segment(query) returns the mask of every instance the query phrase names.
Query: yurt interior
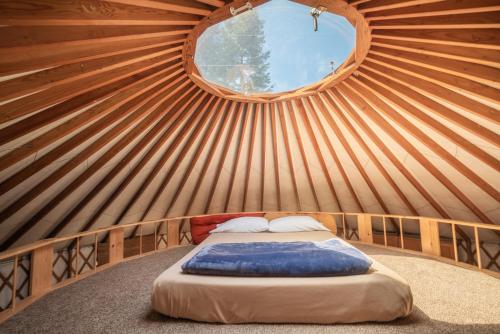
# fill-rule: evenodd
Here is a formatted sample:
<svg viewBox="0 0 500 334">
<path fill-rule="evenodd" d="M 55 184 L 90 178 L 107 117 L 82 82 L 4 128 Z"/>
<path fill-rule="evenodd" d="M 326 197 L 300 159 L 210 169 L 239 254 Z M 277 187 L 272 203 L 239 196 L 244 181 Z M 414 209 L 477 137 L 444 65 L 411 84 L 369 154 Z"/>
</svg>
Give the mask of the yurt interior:
<svg viewBox="0 0 500 334">
<path fill-rule="evenodd" d="M 0 0 L 0 333 L 172 333 L 299 334 L 500 333 L 500 0 Z"/>
</svg>

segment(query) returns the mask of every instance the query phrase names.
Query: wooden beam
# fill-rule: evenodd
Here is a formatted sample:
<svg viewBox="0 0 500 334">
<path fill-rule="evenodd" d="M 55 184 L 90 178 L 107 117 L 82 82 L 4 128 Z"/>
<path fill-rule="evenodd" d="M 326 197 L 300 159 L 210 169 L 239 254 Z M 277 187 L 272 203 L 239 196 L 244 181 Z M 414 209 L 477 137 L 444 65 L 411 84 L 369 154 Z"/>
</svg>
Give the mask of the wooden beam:
<svg viewBox="0 0 500 334">
<path fill-rule="evenodd" d="M 353 108 L 347 107 L 345 109 L 349 115 L 377 146 L 394 165 L 406 178 L 433 207 L 442 217 L 449 218 L 447 213 L 418 181 L 407 169 L 399 159 L 395 155 L 391 149 L 377 136 L 375 132 Z M 338 113 L 339 118 L 343 124 L 354 137 L 358 139 L 358 141 L 364 148 L 363 142 L 356 130 L 343 113 Z M 335 94 L 336 98 L 340 101 L 342 101 L 342 96 Z M 329 95 L 328 98 L 332 101 L 332 95 Z M 366 147 L 365 152 L 370 152 L 372 151 L 367 149 Z"/>
<path fill-rule="evenodd" d="M 225 100 L 223 108 L 223 118 L 220 122 L 220 124 L 216 132 L 215 137 L 209 150 L 207 153 L 207 157 L 204 162 L 204 163 L 190 197 L 188 204 L 185 210 L 185 216 L 190 212 L 192 207 L 194 204 L 196 197 L 199 193 L 199 190 L 202 183 L 210 165 L 213 159 L 222 135 L 226 127 L 229 123 L 231 106 L 235 107 L 234 106 L 234 102 L 230 102 L 229 100 Z"/>
<path fill-rule="evenodd" d="M 227 193 L 225 197 L 224 212 L 228 212 L 229 205 L 234 185 L 234 182 L 236 175 L 241 154 L 243 143 L 246 133 L 246 129 L 248 122 L 250 112 L 248 105 L 241 104 L 243 115 L 243 119 L 241 125 L 240 132 L 237 141 L 235 149 L 236 149 L 236 154 L 234 155 L 234 159 L 231 171 L 230 179 Z"/>
<path fill-rule="evenodd" d="M 292 184 L 294 191 L 296 203 L 298 211 L 302 211 L 302 208 L 298 189 L 295 170 L 293 162 L 293 158 L 290 146 L 289 137 L 285 118 L 285 114 L 283 109 L 284 107 L 283 103 L 277 103 L 278 109 L 278 115 L 280 120 L 283 138 L 286 151 L 286 154 L 292 180 Z M 288 113 L 291 113 L 292 111 L 288 109 Z"/>
<path fill-rule="evenodd" d="M 265 200 L 265 183 L 266 161 L 266 148 L 267 120 L 269 112 L 269 104 L 264 104 L 264 107 L 261 107 L 262 117 L 262 144 L 261 151 L 262 155 L 261 162 L 261 201 L 260 206 L 262 212 L 265 208 L 264 206 Z"/>
<path fill-rule="evenodd" d="M 363 207 L 353 187 L 337 154 L 330 140 L 329 139 L 322 122 L 319 118 L 317 112 L 317 108 L 324 108 L 324 107 L 317 95 L 313 97 L 308 99 L 311 106 L 311 114 L 329 151 L 339 171 L 342 176 L 344 182 L 357 205 L 359 209 L 363 212 Z"/>
<path fill-rule="evenodd" d="M 338 107 L 346 108 L 350 108 L 350 107 L 345 100 L 340 99 L 338 105 L 335 101 L 331 100 L 326 101 L 324 96 L 320 95 L 319 96 L 322 102 L 326 106 L 330 106 L 330 108 L 319 108 L 330 127 L 334 132 L 336 136 L 342 145 L 359 172 L 380 206 L 386 213 L 389 212 L 388 208 L 379 193 L 363 167 L 361 163 L 355 154 L 353 150 L 339 128 L 335 121 L 331 115 L 335 111 L 341 109 Z"/>
<path fill-rule="evenodd" d="M 321 207 L 313 180 L 312 175 L 305 150 L 300 132 L 298 127 L 298 123 L 295 116 L 295 113 L 301 113 L 305 111 L 299 106 L 297 110 L 291 102 L 288 102 L 292 127 L 294 131 L 297 142 L 299 146 L 299 150 L 305 169 L 310 188 L 311 188 L 315 202 L 317 208 L 321 211 Z"/>
<path fill-rule="evenodd" d="M 144 192 L 158 174 L 188 133 L 193 126 L 197 124 L 197 120 L 202 113 L 202 109 L 198 109 L 199 105 L 206 103 L 205 108 L 215 99 L 204 92 L 202 98 L 194 102 L 190 102 L 189 108 L 184 109 L 182 114 L 171 124 L 158 143 L 158 147 L 161 147 L 165 143 L 169 136 L 182 126 L 180 133 L 168 146 L 162 154 L 152 170 L 148 175 L 141 185 L 138 191 L 133 194 L 121 212 L 115 220 L 113 224 L 119 224 L 121 220 L 132 206 Z M 143 220 L 158 198 L 160 196 L 163 189 L 173 173 L 171 168 L 154 194 L 148 205 L 145 209 L 142 214 L 141 220 Z M 185 122 L 184 121 L 186 117 L 190 117 Z"/>
<path fill-rule="evenodd" d="M 239 119 L 242 114 L 242 108 L 241 103 L 234 103 L 231 105 L 231 109 L 230 113 L 234 115 L 227 135 L 225 139 L 225 144 L 221 153 L 219 159 L 216 169 L 216 174 L 214 178 L 210 187 L 209 193 L 203 213 L 208 213 L 209 210 L 212 203 L 215 192 L 226 158 L 229 148 L 232 142 L 234 133 Z"/>
<path fill-rule="evenodd" d="M 485 223 L 492 223 L 490 219 L 479 210 L 475 204 L 452 182 L 440 171 L 413 145 L 403 136 L 397 131 L 375 110 L 370 105 L 365 102 L 365 97 L 361 98 L 355 95 L 354 91 L 348 86 L 342 83 L 340 91 L 348 97 L 354 103 L 360 107 L 360 109 L 388 134 L 409 153 L 441 183 L 478 217 Z"/>
<path fill-rule="evenodd" d="M 359 238 L 360 241 L 371 244 L 373 243 L 372 219 L 372 216 L 368 214 L 361 214 L 357 215 L 357 222 Z"/>
<path fill-rule="evenodd" d="M 251 134 L 249 140 L 249 147 L 247 155 L 246 165 L 245 178 L 243 193 L 243 198 L 241 208 L 242 212 L 246 211 L 247 204 L 248 190 L 252 167 L 254 146 L 255 142 L 256 132 L 258 121 L 258 116 L 259 114 L 257 110 L 257 106 L 255 104 L 251 104 L 252 110 L 252 116 L 253 114 L 252 123 Z"/>
<path fill-rule="evenodd" d="M 54 247 L 52 244 L 37 248 L 32 252 L 31 267 L 30 276 L 29 274 L 30 282 L 30 288 L 31 296 L 38 297 L 42 295 L 51 290 L 52 286 L 52 280 L 53 258 Z"/>
<path fill-rule="evenodd" d="M 110 231 L 109 235 L 108 244 L 109 264 L 114 264 L 122 261 L 124 254 L 124 228 L 119 228 Z"/>
<path fill-rule="evenodd" d="M 362 66 L 381 72 L 388 73 L 397 78 L 404 78 L 407 83 L 423 94 L 435 97 L 448 103 L 480 117 L 495 124 L 500 124 L 500 120 L 498 117 L 498 111 L 494 108 L 490 107 L 467 96 L 459 93 L 460 89 L 456 87 L 447 85 L 428 75 L 425 75 L 396 66 L 377 60 L 369 60 Z"/>
<path fill-rule="evenodd" d="M 430 255 L 441 256 L 440 241 L 439 228 L 439 224 L 436 220 L 426 219 L 420 219 L 419 221 L 422 252 Z"/>
<path fill-rule="evenodd" d="M 398 124 L 433 151 L 441 158 L 446 161 L 458 171 L 485 192 L 498 201 L 500 201 L 500 193 L 486 181 L 453 155 L 443 148 L 433 139 L 414 125 L 407 119 L 402 116 L 400 112 L 398 112 L 392 108 L 379 97 L 374 94 L 367 86 L 354 78 L 352 78 L 345 82 L 350 85 L 364 95 L 365 99 L 370 101 L 382 112 Z"/>
<path fill-rule="evenodd" d="M 277 207 L 278 211 L 282 210 L 281 194 L 279 166 L 279 156 L 277 142 L 277 130 L 275 110 L 276 106 L 272 102 L 270 111 L 271 117 L 271 121 L 270 125 L 271 125 L 272 136 L 271 136 L 273 147 L 273 151 L 275 179 L 276 190 L 277 202 Z"/>
<path fill-rule="evenodd" d="M 40 194 L 45 191 L 58 180 L 75 168 L 92 154 L 109 143 L 111 139 L 117 136 L 125 129 L 135 125 L 135 127 L 124 136 L 112 147 L 81 174 L 68 185 L 63 191 L 58 194 L 19 228 L 3 243 L 2 247 L 8 247 L 31 228 L 44 216 L 56 206 L 74 190 L 86 181 L 95 173 L 113 156 L 128 144 L 162 115 L 161 111 L 157 111 L 148 115 L 137 125 L 134 124 L 139 120 L 141 115 L 150 111 L 150 108 L 143 108 L 132 114 L 94 142 L 78 155 L 70 160 L 43 180 L 0 213 L 0 222 L 2 222 L 23 207 Z M 186 86 L 189 82 L 185 81 L 172 90 L 174 92 Z M 174 81 L 169 85 L 172 86 L 186 78 L 180 77 L 178 81 Z M 147 100 L 143 103 L 151 102 Z"/>
<path fill-rule="evenodd" d="M 97 185 L 92 188 L 88 193 L 60 222 L 47 236 L 53 237 L 60 233 L 64 227 L 71 223 L 72 221 L 96 195 L 103 190 L 108 189 L 108 185 L 120 172 L 123 169 L 147 146 L 160 131 L 165 129 L 167 124 L 169 124 L 176 119 L 177 113 L 171 112 L 171 107 L 165 110 L 162 117 L 134 147 L 121 159 L 119 163 L 115 165 Z M 92 226 L 98 218 L 113 201 L 125 188 L 140 171 L 145 164 L 149 161 L 163 141 L 159 140 L 147 152 L 124 179 L 106 199 L 93 214 L 84 227 L 84 230 L 88 229 L 88 226 Z M 169 93 L 161 103 L 155 106 L 159 109 L 166 105 L 162 102 L 167 100 L 175 94 Z M 198 96 L 199 92 L 192 94 L 194 87 L 185 91 L 194 97 Z M 184 95 L 182 95 L 169 106 L 175 106 L 177 101 L 181 101 Z"/>
<path fill-rule="evenodd" d="M 494 169 L 500 172 L 500 161 L 488 153 L 482 150 L 465 138 L 425 113 L 412 102 L 420 103 L 422 100 L 428 103 L 435 107 L 428 110 L 438 112 L 442 109 L 447 109 L 422 95 L 412 101 L 411 98 L 416 96 L 403 95 L 402 92 L 407 92 L 406 87 L 402 86 L 395 82 L 385 80 L 376 74 L 367 75 L 363 73 L 359 76 L 359 81 L 371 90 L 379 97 L 389 100 L 402 108 L 397 111 L 404 111 L 415 117 L 425 124 L 431 127 L 468 152 Z M 500 144 L 500 136 L 489 130 L 450 110 L 447 113 L 440 113 L 447 118 L 451 118 L 466 126 L 466 129 L 470 129 L 469 126 L 473 128 L 478 128 L 484 132 L 484 136 L 496 141 L 496 145 Z M 382 82 L 377 80 L 384 80 Z"/>
<path fill-rule="evenodd" d="M 159 9 L 163 10 L 179 12 L 200 15 L 204 16 L 209 15 L 212 11 L 204 7 L 193 5 L 196 3 L 190 2 L 191 3 L 184 2 L 190 5 L 182 5 L 183 2 L 179 2 L 177 3 L 156 1 L 150 0 L 108 0 L 111 2 L 129 5 L 134 6 L 138 6 L 142 7 Z"/>
<path fill-rule="evenodd" d="M 174 194 L 172 198 L 167 205 L 163 216 L 168 217 L 171 209 L 174 205 L 179 196 L 182 191 L 196 164 L 206 145 L 210 139 L 210 137 L 219 121 L 226 108 L 229 101 L 225 100 L 221 107 L 222 99 L 218 99 L 213 107 L 213 110 L 208 109 L 204 112 L 209 114 L 213 114 L 213 118 L 210 119 L 210 123 L 205 131 L 202 138 L 198 141 L 199 143 L 194 154 L 187 165 L 187 167 L 184 171 L 181 181 L 177 185 Z M 174 165 L 179 165 L 180 163 L 175 162 Z"/>
<path fill-rule="evenodd" d="M 332 181 L 332 177 L 330 175 L 321 151 L 315 134 L 312 129 L 310 122 L 307 115 L 305 106 L 308 100 L 302 99 L 298 101 L 299 105 L 300 113 L 302 117 L 303 123 L 305 127 L 308 134 L 309 139 L 313 145 L 314 151 L 322 169 L 324 178 L 327 182 L 330 191 L 339 211 L 343 211 L 342 206 L 340 202 L 336 191 Z M 312 105 L 307 105 L 310 107 Z"/>
</svg>

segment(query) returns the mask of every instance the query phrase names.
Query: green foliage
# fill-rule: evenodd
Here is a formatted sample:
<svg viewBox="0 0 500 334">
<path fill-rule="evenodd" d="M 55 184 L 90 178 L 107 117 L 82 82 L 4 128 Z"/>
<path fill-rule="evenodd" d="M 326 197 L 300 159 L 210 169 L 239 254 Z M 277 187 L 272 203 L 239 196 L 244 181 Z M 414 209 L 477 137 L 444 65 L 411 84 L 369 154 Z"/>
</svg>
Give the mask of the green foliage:
<svg viewBox="0 0 500 334">
<path fill-rule="evenodd" d="M 269 63 L 270 51 L 264 51 L 265 39 L 262 21 L 256 11 L 251 10 L 213 26 L 206 30 L 199 39 L 196 52 L 195 61 L 200 71 L 206 79 L 213 82 L 245 94 L 260 92 L 270 92 L 272 88 L 269 71 Z"/>
</svg>

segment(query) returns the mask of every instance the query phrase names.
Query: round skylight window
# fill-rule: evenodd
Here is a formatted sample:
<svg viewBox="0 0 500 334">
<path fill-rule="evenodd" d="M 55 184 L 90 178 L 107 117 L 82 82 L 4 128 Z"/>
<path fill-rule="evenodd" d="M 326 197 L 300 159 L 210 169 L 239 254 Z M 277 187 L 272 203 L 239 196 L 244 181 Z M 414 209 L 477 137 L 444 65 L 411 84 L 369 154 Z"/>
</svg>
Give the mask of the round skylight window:
<svg viewBox="0 0 500 334">
<path fill-rule="evenodd" d="M 215 12 L 197 27 L 196 31 L 188 38 L 186 55 L 187 71 L 195 81 L 206 88 L 211 88 L 222 95 L 252 97 L 266 97 L 326 87 L 329 82 L 349 71 L 353 72 L 357 59 L 356 42 L 358 33 L 369 34 L 364 18 L 354 8 L 339 0 L 327 0 L 325 6 L 312 7 L 318 1 L 304 0 L 273 0 L 267 1 L 259 0 L 250 2 L 236 1 Z"/>
</svg>

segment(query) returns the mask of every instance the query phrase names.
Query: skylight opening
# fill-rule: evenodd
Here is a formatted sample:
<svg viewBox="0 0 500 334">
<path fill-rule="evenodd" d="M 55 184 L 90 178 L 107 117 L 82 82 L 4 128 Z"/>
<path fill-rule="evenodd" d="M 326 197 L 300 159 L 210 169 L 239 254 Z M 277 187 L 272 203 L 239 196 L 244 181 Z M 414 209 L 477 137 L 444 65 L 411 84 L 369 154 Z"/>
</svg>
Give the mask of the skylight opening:
<svg viewBox="0 0 500 334">
<path fill-rule="evenodd" d="M 345 17 L 327 12 L 323 12 L 317 17 L 318 31 L 314 30 L 314 22 L 310 7 L 286 0 L 272 0 L 267 3 L 220 22 L 206 29 L 197 40 L 196 51 L 194 61 L 200 73 L 205 80 L 245 95 L 268 93 L 280 93 L 298 89 L 319 81 L 336 71 L 348 58 L 355 46 L 355 29 Z"/>
</svg>

